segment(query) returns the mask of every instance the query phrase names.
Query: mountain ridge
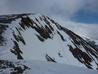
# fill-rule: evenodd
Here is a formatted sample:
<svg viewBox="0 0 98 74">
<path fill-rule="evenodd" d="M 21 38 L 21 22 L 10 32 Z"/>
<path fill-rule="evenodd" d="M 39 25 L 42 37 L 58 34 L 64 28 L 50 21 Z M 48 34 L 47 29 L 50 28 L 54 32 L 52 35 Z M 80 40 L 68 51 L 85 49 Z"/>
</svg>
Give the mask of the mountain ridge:
<svg viewBox="0 0 98 74">
<path fill-rule="evenodd" d="M 45 55 L 39 58 L 50 59 L 51 62 L 53 62 L 53 60 L 57 62 L 60 62 L 57 59 L 62 58 L 60 57 L 53 57 L 52 59 L 53 54 L 52 55 L 53 51 L 58 51 L 58 49 L 67 49 L 65 50 L 60 50 L 62 53 L 59 52 L 59 55 L 61 55 L 66 56 L 64 54 L 69 55 L 71 56 L 62 57 L 64 58 L 63 59 L 67 58 L 72 64 L 73 59 L 77 60 L 79 64 L 85 65 L 87 68 L 92 69 L 98 69 L 98 48 L 91 44 L 87 41 L 81 37 L 70 30 L 66 28 L 59 24 L 49 17 L 44 15 L 40 15 L 26 14 L 15 14 L 11 15 L 4 15 L 3 18 L 0 19 L 0 26 L 1 30 L 0 37 L 1 38 L 0 42 L 0 46 L 4 48 L 1 49 L 6 49 L 4 50 L 10 52 L 6 54 L 10 55 L 8 56 L 7 55 L 3 57 L 1 55 L 0 59 L 3 59 L 4 57 L 9 57 L 19 59 L 25 59 L 32 56 L 36 55 L 37 57 L 37 52 L 41 54 L 39 55 L 40 57 L 43 53 L 40 53 L 40 51 L 45 51 L 44 53 L 47 54 L 48 54 L 49 58 L 45 58 Z M 36 49 L 36 54 L 29 53 L 31 52 L 35 51 Z M 53 46 L 49 43 L 54 43 Z M 58 54 L 57 52 L 54 52 L 55 54 Z M 32 49 L 33 45 L 35 48 Z M 41 50 L 44 49 L 47 48 L 46 50 Z M 67 57 L 70 57 L 69 60 Z M 38 47 L 36 45 L 37 43 Z M 55 49 L 55 50 L 52 49 L 56 48 Z M 58 58 L 56 59 L 55 59 L 53 58 Z M 4 33 L 5 35 L 2 34 Z M 8 51 L 7 49 L 8 46 Z M 10 53 L 11 55 L 8 54 Z M 70 59 L 73 58 L 72 60 Z M 2 25 L 3 23 L 3 27 Z M 57 40 L 57 44 L 56 42 Z M 50 50 L 51 48 L 51 52 Z M 62 51 L 66 51 L 64 52 Z M 56 56 L 58 55 L 54 55 Z M 28 34 L 29 33 L 31 34 Z M 28 36 L 29 35 L 31 36 Z M 31 41 L 33 42 L 30 42 Z M 27 50 L 28 49 L 30 50 Z M 29 54 L 26 54 L 27 53 Z M 28 56 L 29 55 L 31 56 Z"/>
</svg>

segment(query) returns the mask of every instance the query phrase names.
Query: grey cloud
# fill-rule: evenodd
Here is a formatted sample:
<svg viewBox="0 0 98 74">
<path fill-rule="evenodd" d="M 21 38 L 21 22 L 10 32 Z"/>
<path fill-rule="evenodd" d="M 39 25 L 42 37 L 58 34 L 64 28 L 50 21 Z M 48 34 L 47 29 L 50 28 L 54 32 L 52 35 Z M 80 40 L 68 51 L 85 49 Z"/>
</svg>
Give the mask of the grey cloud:
<svg viewBox="0 0 98 74">
<path fill-rule="evenodd" d="M 88 10 L 92 12 L 98 12 L 98 0 L 0 0 L 0 13 L 7 13 L 5 14 L 10 13 L 17 13 L 28 12 L 32 12 L 46 14 L 52 14 L 61 16 L 65 17 L 69 17 L 73 15 L 80 9 Z"/>
<path fill-rule="evenodd" d="M 84 10 L 89 11 L 94 13 L 98 13 L 98 0 L 86 0 L 84 4 L 84 8 L 83 6 Z"/>
<path fill-rule="evenodd" d="M 82 1 L 84 0 L 5 0 L 6 4 L 6 8 L 3 4 L 2 6 L 7 9 L 9 13 L 14 13 L 29 12 L 41 13 L 48 14 L 52 14 L 56 15 L 57 13 L 57 15 L 66 16 L 70 16 L 74 13 L 82 6 Z M 4 0 L 0 0 L 2 1 Z"/>
</svg>

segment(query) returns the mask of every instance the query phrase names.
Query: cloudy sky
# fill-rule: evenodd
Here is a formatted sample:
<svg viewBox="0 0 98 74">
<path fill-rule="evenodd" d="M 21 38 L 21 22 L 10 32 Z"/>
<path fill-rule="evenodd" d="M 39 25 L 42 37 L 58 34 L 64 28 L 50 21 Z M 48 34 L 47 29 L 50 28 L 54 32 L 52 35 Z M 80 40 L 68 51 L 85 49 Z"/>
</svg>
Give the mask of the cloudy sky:
<svg viewBox="0 0 98 74">
<path fill-rule="evenodd" d="M 3 14 L 18 13 L 24 13 L 28 12 L 39 13 L 51 16 L 56 17 L 56 20 L 57 18 L 59 22 L 65 24 L 64 27 L 67 23 L 67 25 L 71 25 L 71 27 L 70 27 L 72 30 L 77 32 L 78 34 L 87 36 L 88 37 L 95 39 L 98 39 L 98 30 L 97 32 L 98 26 L 98 0 L 0 0 L 0 12 L 1 16 Z"/>
</svg>

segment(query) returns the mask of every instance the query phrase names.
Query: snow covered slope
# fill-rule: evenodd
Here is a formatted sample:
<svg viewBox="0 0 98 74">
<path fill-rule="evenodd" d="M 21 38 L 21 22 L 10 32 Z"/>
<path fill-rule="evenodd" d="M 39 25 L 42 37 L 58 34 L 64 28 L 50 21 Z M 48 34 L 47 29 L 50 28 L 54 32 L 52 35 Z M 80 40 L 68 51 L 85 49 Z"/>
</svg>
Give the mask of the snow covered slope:
<svg viewBox="0 0 98 74">
<path fill-rule="evenodd" d="M 60 24 L 59 24 L 49 17 L 44 15 L 37 14 L 33 14 L 29 13 L 31 14 L 20 14 L 4 15 L 0 16 L 0 53 L 0 59 L 14 59 L 31 60 L 37 60 L 53 62 L 58 63 L 62 63 L 67 64 L 74 65 L 82 67 L 86 67 L 92 69 L 98 69 L 98 48 L 96 44 L 97 43 L 92 43 L 94 42 L 86 39 L 84 39 L 70 30 L 64 27 Z"/>
<path fill-rule="evenodd" d="M 3 61 L 2 65 L 2 69 L 0 69 L 0 74 L 23 74 L 21 73 L 26 74 L 97 74 L 98 72 L 98 71 L 91 70 L 83 68 L 73 66 L 64 64 L 50 63 L 39 61 L 16 61 L 18 60 L 14 61 L 16 60 L 12 61 L 12 59 L 10 63 L 10 61 L 4 61 L 3 59 L 2 63 Z"/>
</svg>

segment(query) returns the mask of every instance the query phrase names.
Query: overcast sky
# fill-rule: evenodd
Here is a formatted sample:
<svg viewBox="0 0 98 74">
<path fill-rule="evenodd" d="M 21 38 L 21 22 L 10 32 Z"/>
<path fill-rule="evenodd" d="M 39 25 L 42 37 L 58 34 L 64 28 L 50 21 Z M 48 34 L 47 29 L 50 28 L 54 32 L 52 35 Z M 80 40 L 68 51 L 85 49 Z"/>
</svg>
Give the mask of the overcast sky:
<svg viewBox="0 0 98 74">
<path fill-rule="evenodd" d="M 66 22 L 66 19 L 68 23 L 66 24 L 75 25 L 83 25 L 81 26 L 76 27 L 78 28 L 73 28 L 73 30 L 78 30 L 79 35 L 80 33 L 82 34 L 81 32 L 82 31 L 86 32 L 85 34 L 90 37 L 96 39 L 98 39 L 98 30 L 97 32 L 98 26 L 98 0 L 0 0 L 0 14 L 18 13 L 24 13 L 28 12 L 39 13 L 47 15 L 50 15 L 56 17 L 56 18 L 61 20 L 58 20 L 61 22 L 62 19 L 64 25 L 64 22 Z M 80 31 L 80 27 L 81 29 L 81 31 Z M 93 28 L 92 26 L 93 24 Z"/>
<path fill-rule="evenodd" d="M 61 15 L 66 15 L 66 16 L 70 15 L 68 16 L 72 15 L 82 9 L 83 10 L 89 11 L 93 13 L 97 13 L 98 11 L 98 0 L 0 0 L 0 5 L 1 11 L 0 11 L 1 13 L 7 11 L 10 13 L 13 12 L 32 12 L 45 13 L 49 13 Z"/>
</svg>

